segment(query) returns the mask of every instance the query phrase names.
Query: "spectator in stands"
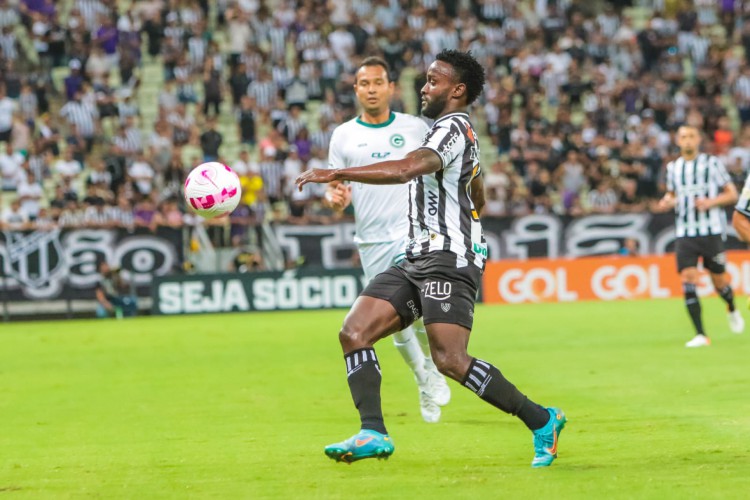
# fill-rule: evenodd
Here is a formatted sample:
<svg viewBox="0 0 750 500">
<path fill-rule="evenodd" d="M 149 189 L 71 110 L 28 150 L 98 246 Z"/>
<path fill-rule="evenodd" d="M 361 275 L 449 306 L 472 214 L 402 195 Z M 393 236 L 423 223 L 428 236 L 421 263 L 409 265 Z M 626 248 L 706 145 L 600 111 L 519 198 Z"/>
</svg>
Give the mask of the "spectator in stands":
<svg viewBox="0 0 750 500">
<path fill-rule="evenodd" d="M 152 193 L 155 172 L 151 164 L 142 151 L 138 151 L 134 161 L 132 162 L 128 168 L 128 176 L 132 181 L 135 188 L 140 195 L 147 197 Z"/>
<path fill-rule="evenodd" d="M 124 196 L 117 197 L 117 205 L 113 207 L 110 207 L 108 211 L 109 219 L 115 227 L 120 227 L 132 232 L 135 227 L 135 216 L 131 202 L 128 198 Z"/>
<path fill-rule="evenodd" d="M 83 171 L 83 167 L 80 162 L 73 157 L 73 150 L 70 148 L 66 148 L 61 159 L 58 160 L 54 165 L 54 173 L 58 176 L 60 180 L 65 181 L 76 182 Z"/>
<path fill-rule="evenodd" d="M 41 208 L 41 204 L 44 197 L 44 193 L 41 185 L 40 185 L 36 176 L 33 172 L 29 172 L 23 182 L 18 185 L 17 190 L 17 194 L 21 209 L 27 217 L 29 221 L 34 222 L 39 215 Z"/>
<path fill-rule="evenodd" d="M 235 210 L 229 215 L 230 223 L 230 233 L 231 243 L 233 247 L 238 247 L 246 245 L 250 242 L 251 228 L 255 225 L 256 221 L 255 215 L 251 207 L 242 200 Z"/>
<path fill-rule="evenodd" d="M 30 220 L 28 216 L 21 207 L 21 201 L 18 199 L 14 199 L 2 212 L 2 226 L 3 230 L 16 231 L 20 231 L 28 229 L 30 225 Z"/>
<path fill-rule="evenodd" d="M 238 158 L 231 166 L 232 170 L 236 173 L 241 177 L 246 177 L 257 173 L 257 168 L 251 163 L 250 156 L 247 150 L 244 149 L 239 152 Z"/>
<path fill-rule="evenodd" d="M 83 88 L 75 91 L 73 99 L 67 102 L 60 110 L 60 116 L 66 120 L 71 127 L 75 125 L 75 129 L 83 139 L 85 144 L 84 152 L 88 154 L 92 151 L 95 135 L 100 130 L 98 111 L 94 105 L 83 100 L 84 95 Z"/>
<path fill-rule="evenodd" d="M 240 100 L 240 106 L 237 112 L 238 135 L 241 143 L 254 149 L 256 142 L 256 118 L 252 99 L 247 95 L 243 95 Z"/>
<path fill-rule="evenodd" d="M 618 252 L 619 255 L 629 257 L 637 256 L 639 253 L 639 244 L 637 239 L 633 238 L 626 238 L 623 242 L 622 246 Z"/>
<path fill-rule="evenodd" d="M 157 227 L 157 213 L 155 204 L 150 197 L 143 197 L 140 202 L 137 203 L 133 212 L 135 227 L 140 227 L 147 228 L 153 232 Z"/>
<path fill-rule="evenodd" d="M 2 191 L 15 191 L 20 182 L 23 180 L 23 171 L 22 166 L 24 159 L 21 154 L 13 151 L 12 144 L 8 141 L 5 145 L 5 151 L 0 154 L 0 175 L 2 179 Z"/>
<path fill-rule="evenodd" d="M 6 91 L 6 85 L 0 85 L 0 142 L 10 142 L 13 123 L 13 116 L 17 106 L 14 100 L 7 96 Z"/>
<path fill-rule="evenodd" d="M 611 185 L 611 181 L 607 176 L 597 183 L 595 189 L 588 192 L 587 199 L 587 203 L 590 213 L 601 214 L 609 214 L 614 213 L 617 207 L 618 198 L 614 190 Z"/>
<path fill-rule="evenodd" d="M 207 130 L 200 135 L 200 143 L 203 154 L 203 161 L 206 162 L 219 160 L 219 150 L 223 142 L 223 136 L 217 129 L 217 122 L 215 117 L 207 119 Z"/>
<path fill-rule="evenodd" d="M 170 124 L 165 120 L 159 120 L 154 125 L 154 129 L 149 140 L 149 147 L 148 156 L 152 159 L 153 166 L 157 173 L 163 176 L 173 159 L 173 144 L 172 139 L 173 133 Z"/>
<path fill-rule="evenodd" d="M 223 87 L 221 76 L 221 71 L 215 67 L 214 59 L 208 58 L 205 62 L 203 72 L 203 113 L 206 117 L 210 108 L 213 107 L 215 117 L 220 114 L 220 105 L 222 101 Z"/>
<path fill-rule="evenodd" d="M 164 226 L 174 228 L 181 228 L 183 225 L 183 216 L 175 199 L 170 198 L 164 200 L 159 204 L 158 211 L 156 215 L 156 226 Z"/>
<path fill-rule="evenodd" d="M 136 316 L 137 310 L 137 299 L 130 285 L 124 281 L 118 268 L 112 268 L 104 261 L 99 264 L 98 270 L 99 272 L 99 281 L 95 293 L 98 304 L 96 314 L 98 318 L 105 318 L 113 315 L 117 318 Z"/>
<path fill-rule="evenodd" d="M 37 130 L 36 143 L 37 151 L 42 152 L 49 152 L 56 157 L 60 154 L 59 144 L 61 137 L 58 127 L 53 123 L 51 115 L 48 113 L 41 114 L 41 120 L 37 120 L 35 124 Z"/>
</svg>

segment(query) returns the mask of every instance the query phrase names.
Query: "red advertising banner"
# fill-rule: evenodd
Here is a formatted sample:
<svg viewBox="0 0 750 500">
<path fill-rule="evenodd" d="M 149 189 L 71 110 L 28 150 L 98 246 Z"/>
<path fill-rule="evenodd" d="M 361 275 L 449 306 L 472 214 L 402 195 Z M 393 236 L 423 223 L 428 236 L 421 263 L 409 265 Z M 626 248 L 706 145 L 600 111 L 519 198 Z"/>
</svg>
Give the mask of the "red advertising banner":
<svg viewBox="0 0 750 500">
<path fill-rule="evenodd" d="M 578 258 L 574 259 L 532 259 L 520 261 L 495 261 L 487 263 L 483 279 L 483 295 L 485 303 L 504 303 L 561 302 L 588 300 L 610 300 L 681 297 L 682 291 L 674 254 L 659 256 L 629 257 L 615 256 Z M 728 251 L 727 256 L 727 269 L 734 291 L 746 294 L 750 293 L 750 251 Z M 702 296 L 714 293 L 708 273 L 702 273 L 698 293 Z"/>
</svg>

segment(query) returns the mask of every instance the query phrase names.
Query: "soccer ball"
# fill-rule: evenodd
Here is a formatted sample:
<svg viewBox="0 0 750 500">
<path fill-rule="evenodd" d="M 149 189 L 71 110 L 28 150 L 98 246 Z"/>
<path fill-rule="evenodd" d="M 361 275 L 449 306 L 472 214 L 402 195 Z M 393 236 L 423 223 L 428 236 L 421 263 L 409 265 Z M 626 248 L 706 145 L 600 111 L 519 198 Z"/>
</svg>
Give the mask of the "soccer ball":
<svg viewBox="0 0 750 500">
<path fill-rule="evenodd" d="M 208 162 L 197 166 L 187 176 L 184 187 L 184 194 L 187 204 L 199 215 L 205 218 L 212 218 L 221 216 L 232 212 L 240 202 L 241 196 L 240 180 L 237 174 L 227 166 L 217 162 Z"/>
</svg>

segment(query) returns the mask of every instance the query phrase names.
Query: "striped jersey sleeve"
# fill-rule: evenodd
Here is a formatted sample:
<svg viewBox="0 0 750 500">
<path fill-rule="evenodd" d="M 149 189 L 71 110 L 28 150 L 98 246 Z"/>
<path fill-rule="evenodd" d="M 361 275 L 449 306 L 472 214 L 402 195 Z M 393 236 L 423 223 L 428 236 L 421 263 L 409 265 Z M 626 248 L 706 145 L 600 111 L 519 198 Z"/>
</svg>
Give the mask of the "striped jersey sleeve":
<svg viewBox="0 0 750 500">
<path fill-rule="evenodd" d="M 445 120 L 432 128 L 426 136 L 421 147 L 432 150 L 437 153 L 441 160 L 443 169 L 452 164 L 465 150 L 465 145 L 462 131 L 458 127 L 453 120 Z"/>
<path fill-rule="evenodd" d="M 722 188 L 731 182 L 731 178 L 728 173 L 724 164 L 720 159 L 715 156 L 711 156 L 709 161 L 710 165 L 711 173 L 713 182 L 719 187 Z"/>
<path fill-rule="evenodd" d="M 673 193 L 675 190 L 674 167 L 674 164 L 675 163 L 671 162 L 667 164 L 666 171 L 666 191 Z"/>
</svg>

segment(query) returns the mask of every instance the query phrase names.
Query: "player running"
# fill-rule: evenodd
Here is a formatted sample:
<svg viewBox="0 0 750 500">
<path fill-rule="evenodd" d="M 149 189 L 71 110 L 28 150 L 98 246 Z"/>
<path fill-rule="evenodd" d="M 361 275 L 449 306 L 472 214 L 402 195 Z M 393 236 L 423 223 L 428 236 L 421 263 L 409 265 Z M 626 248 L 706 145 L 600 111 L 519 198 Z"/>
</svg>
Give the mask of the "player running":
<svg viewBox="0 0 750 500">
<path fill-rule="evenodd" d="M 667 192 L 659 203 L 661 208 L 675 208 L 677 242 L 675 248 L 678 271 L 682 280 L 685 304 L 697 334 L 685 344 L 688 348 L 710 346 L 710 340 L 703 327 L 701 306 L 697 293 L 699 275 L 697 264 L 700 258 L 703 265 L 710 273 L 711 279 L 717 292 L 727 305 L 729 326 L 734 333 L 742 333 L 745 323 L 739 311 L 735 308 L 734 294 L 725 270 L 726 257 L 724 244 L 726 219 L 723 207 L 737 202 L 737 191 L 723 164 L 717 157 L 699 152 L 701 139 L 699 132 L 694 126 L 683 126 L 678 129 L 676 142 L 680 149 L 681 156 L 667 165 Z"/>
<path fill-rule="evenodd" d="M 349 388 L 361 419 L 361 431 L 348 440 L 327 446 L 324 453 L 338 461 L 351 462 L 366 458 L 386 458 L 394 452 L 394 446 L 384 424 L 380 396 L 381 374 L 373 344 L 423 317 L 434 361 L 440 371 L 468 388 L 488 403 L 519 418 L 533 433 L 534 450 L 533 467 L 549 466 L 557 456 L 558 437 L 567 420 L 561 409 L 543 407 L 531 401 L 506 379 L 494 365 L 468 355 L 467 350 L 474 313 L 474 302 L 487 255 L 479 214 L 484 204 L 483 185 L 479 164 L 479 147 L 466 108 L 480 95 L 485 81 L 483 67 L 468 53 L 444 49 L 429 67 L 426 82 L 421 91 L 423 116 L 436 119 L 420 147 L 399 160 L 376 163 L 369 166 L 332 170 L 316 169 L 305 172 L 296 181 L 300 188 L 308 182 L 352 181 L 373 184 L 409 184 L 408 213 L 410 224 L 406 259 L 374 278 L 356 301 L 345 319 L 339 336 L 345 356 Z"/>
</svg>

